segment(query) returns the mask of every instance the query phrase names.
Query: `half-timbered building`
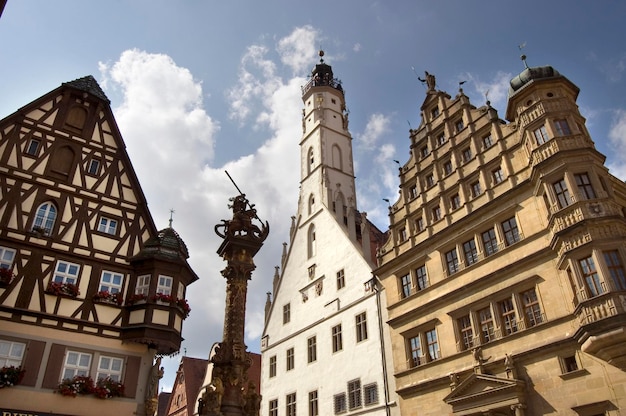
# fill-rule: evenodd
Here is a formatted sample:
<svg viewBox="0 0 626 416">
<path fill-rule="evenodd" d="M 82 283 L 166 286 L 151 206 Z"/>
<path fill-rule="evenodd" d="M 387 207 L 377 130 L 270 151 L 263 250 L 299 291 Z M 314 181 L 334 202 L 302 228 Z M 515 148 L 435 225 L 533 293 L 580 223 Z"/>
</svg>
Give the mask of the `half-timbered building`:
<svg viewBox="0 0 626 416">
<path fill-rule="evenodd" d="M 181 343 L 182 324 L 190 309 L 185 299 L 186 287 L 198 278 L 187 262 L 188 252 L 184 242 L 171 227 L 158 231 L 149 212 L 146 200 L 130 161 L 107 98 L 93 77 L 89 76 L 63 84 L 0 121 L 0 367 L 3 375 L 16 373 L 11 367 L 19 368 L 17 385 L 0 389 L 0 409 L 25 413 L 86 415 L 101 414 L 154 414 L 160 369 L 154 357 L 177 352 Z M 79 389 L 67 380 L 81 381 L 88 386 L 93 379 L 94 388 Z M 103 395 L 114 395 L 106 400 L 98 400 Z M 107 387 L 97 380 L 109 380 Z"/>
</svg>

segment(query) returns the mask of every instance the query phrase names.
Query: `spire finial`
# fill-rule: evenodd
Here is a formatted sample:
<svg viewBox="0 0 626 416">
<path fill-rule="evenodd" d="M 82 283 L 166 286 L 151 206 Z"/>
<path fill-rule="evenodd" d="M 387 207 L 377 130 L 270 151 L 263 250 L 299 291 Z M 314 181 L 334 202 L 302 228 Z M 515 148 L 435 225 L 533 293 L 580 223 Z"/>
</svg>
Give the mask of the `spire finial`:
<svg viewBox="0 0 626 416">
<path fill-rule="evenodd" d="M 320 47 L 320 49 L 318 53 L 319 57 L 320 55 L 320 63 L 324 63 L 323 56 L 324 56 L 324 52 Z"/>
<path fill-rule="evenodd" d="M 521 60 L 523 61 L 525 68 L 529 68 L 526 61 L 527 57 L 525 54 L 522 54 L 520 57 Z M 518 45 L 518 47 L 520 51 L 524 49 L 522 48 L 525 48 L 526 44 L 526 42 L 521 43 L 523 44 Z"/>
<path fill-rule="evenodd" d="M 175 210 L 174 209 L 170 209 L 170 215 L 169 224 L 169 228 L 172 228 L 173 219 L 173 215 L 175 212 Z"/>
</svg>

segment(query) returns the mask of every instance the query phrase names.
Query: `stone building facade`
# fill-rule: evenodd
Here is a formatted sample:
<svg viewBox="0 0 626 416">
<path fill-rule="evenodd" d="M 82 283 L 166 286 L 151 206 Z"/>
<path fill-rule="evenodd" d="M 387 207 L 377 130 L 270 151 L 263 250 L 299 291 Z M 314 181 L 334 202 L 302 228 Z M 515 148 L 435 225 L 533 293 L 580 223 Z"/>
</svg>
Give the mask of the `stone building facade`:
<svg viewBox="0 0 626 416">
<path fill-rule="evenodd" d="M 455 97 L 437 89 L 434 76 L 426 74 L 427 93 L 421 108 L 420 128 L 410 131 L 410 158 L 400 169 L 400 196 L 390 209 L 390 238 L 380 251 L 377 275 L 384 285 L 387 298 L 393 369 L 403 415 L 619 415 L 626 409 L 626 218 L 626 185 L 607 170 L 604 156 L 597 151 L 576 103 L 579 88 L 552 67 L 527 67 L 511 81 L 505 122 L 489 104 L 475 108 L 461 89 Z"/>
</svg>

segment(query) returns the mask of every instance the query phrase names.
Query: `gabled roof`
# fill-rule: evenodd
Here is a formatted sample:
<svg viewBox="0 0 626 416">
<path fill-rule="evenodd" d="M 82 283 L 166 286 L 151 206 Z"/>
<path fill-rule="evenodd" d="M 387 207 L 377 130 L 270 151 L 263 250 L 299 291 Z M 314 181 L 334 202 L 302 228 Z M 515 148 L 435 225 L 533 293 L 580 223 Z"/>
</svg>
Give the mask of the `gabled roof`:
<svg viewBox="0 0 626 416">
<path fill-rule="evenodd" d="M 521 380 L 515 379 L 502 378 L 487 374 L 479 374 L 473 373 L 464 380 L 450 393 L 444 399 L 445 402 L 453 407 L 453 413 L 459 415 L 470 414 L 476 412 L 484 411 L 514 404 L 524 403 L 525 399 L 525 382 Z"/>
</svg>

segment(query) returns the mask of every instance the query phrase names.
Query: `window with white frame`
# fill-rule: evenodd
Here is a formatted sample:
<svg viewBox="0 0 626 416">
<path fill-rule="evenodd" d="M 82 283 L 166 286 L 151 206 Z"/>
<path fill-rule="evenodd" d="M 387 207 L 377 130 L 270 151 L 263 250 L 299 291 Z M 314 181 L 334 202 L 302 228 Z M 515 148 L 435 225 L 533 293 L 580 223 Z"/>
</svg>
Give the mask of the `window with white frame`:
<svg viewBox="0 0 626 416">
<path fill-rule="evenodd" d="M 149 290 L 150 282 L 151 275 L 141 275 L 137 277 L 137 282 L 135 292 L 135 294 L 139 294 L 147 296 L 149 294 Z"/>
<path fill-rule="evenodd" d="M 123 282 L 124 278 L 123 274 L 115 272 L 109 271 L 103 271 L 101 277 L 99 291 L 106 291 L 112 294 L 118 293 L 122 291 L 123 287 Z"/>
<path fill-rule="evenodd" d="M 444 161 L 443 169 L 446 176 L 451 174 L 453 171 L 453 166 L 451 161 L 449 160 L 445 162 Z"/>
<path fill-rule="evenodd" d="M 363 389 L 364 403 L 366 406 L 378 403 L 378 392 L 377 385 L 376 383 L 372 383 L 364 386 L 363 385 Z"/>
<path fill-rule="evenodd" d="M 427 145 L 425 146 L 423 146 L 420 150 L 420 154 L 422 158 L 426 158 L 430 153 Z"/>
<path fill-rule="evenodd" d="M 368 336 L 367 327 L 367 321 L 366 312 L 358 314 L 355 318 L 356 336 L 357 343 L 362 341 L 367 340 Z"/>
<path fill-rule="evenodd" d="M 101 232 L 112 235 L 116 235 L 118 223 L 117 220 L 105 217 L 101 217 L 98 226 L 98 231 Z"/>
<path fill-rule="evenodd" d="M 433 221 L 438 221 L 442 219 L 442 214 L 441 209 L 439 205 L 436 206 L 432 208 L 432 213 Z"/>
<path fill-rule="evenodd" d="M 482 141 L 483 143 L 483 147 L 486 149 L 491 148 L 489 147 L 493 146 L 493 140 L 491 135 L 487 135 L 483 137 Z"/>
<path fill-rule="evenodd" d="M 465 126 L 464 125 L 463 119 L 460 119 L 456 121 L 455 124 L 456 131 L 457 133 L 464 129 Z"/>
<path fill-rule="evenodd" d="M 463 248 L 465 260 L 465 265 L 470 266 L 478 261 L 478 253 L 476 244 L 474 238 L 473 238 L 463 243 Z"/>
<path fill-rule="evenodd" d="M 517 332 L 518 328 L 517 323 L 516 314 L 512 298 L 507 298 L 497 303 L 500 312 L 501 324 L 503 335 L 509 335 L 513 333 Z"/>
<path fill-rule="evenodd" d="M 172 292 L 173 278 L 169 276 L 159 275 L 156 293 L 160 293 L 164 295 L 171 295 Z"/>
<path fill-rule="evenodd" d="M 436 142 L 437 140 L 437 146 L 441 146 L 446 143 L 446 138 L 444 133 L 440 133 L 437 137 Z"/>
<path fill-rule="evenodd" d="M 448 275 L 451 275 L 459 271 L 459 264 L 457 252 L 456 247 L 451 250 L 445 253 L 445 258 L 447 269 Z"/>
<path fill-rule="evenodd" d="M 580 266 L 587 291 L 588 297 L 594 297 L 604 293 L 605 291 L 604 287 L 597 270 L 595 264 L 593 257 L 591 255 L 581 259 L 580 258 L 578 262 Z"/>
<path fill-rule="evenodd" d="M 99 358 L 98 370 L 97 371 L 96 380 L 109 378 L 115 381 L 120 382 L 122 381 L 122 373 L 124 361 L 122 358 L 102 355 Z"/>
<path fill-rule="evenodd" d="M 411 367 L 415 367 L 440 358 L 438 339 L 436 329 L 431 327 L 407 337 L 406 340 L 409 365 Z"/>
<path fill-rule="evenodd" d="M 495 327 L 493 317 L 490 306 L 479 310 L 477 312 L 480 328 L 481 342 L 486 343 L 491 341 L 495 339 Z"/>
<path fill-rule="evenodd" d="M 359 379 L 348 382 L 348 405 L 350 410 L 352 410 L 361 407 L 362 403 L 361 390 L 361 383 Z"/>
<path fill-rule="evenodd" d="M 78 276 L 81 267 L 77 264 L 64 261 L 58 259 L 52 281 L 58 283 L 77 284 Z"/>
<path fill-rule="evenodd" d="M 7 247 L 1 246 L 0 247 L 0 268 L 5 269 L 11 269 L 15 258 L 16 250 Z"/>
<path fill-rule="evenodd" d="M 399 229 L 398 234 L 398 238 L 399 242 L 403 242 L 407 240 L 407 232 L 405 227 L 403 227 Z"/>
<path fill-rule="evenodd" d="M 423 231 L 425 227 L 423 217 L 422 218 L 421 216 L 416 219 L 415 223 L 417 231 L 419 232 Z"/>
<path fill-rule="evenodd" d="M 470 192 L 472 197 L 475 198 L 479 196 L 482 192 L 482 189 L 479 181 L 477 180 L 475 181 L 470 183 Z"/>
<path fill-rule="evenodd" d="M 339 414 L 343 413 L 347 411 L 346 394 L 347 393 L 340 393 L 335 395 L 334 395 L 333 399 L 334 405 L 334 412 L 335 414 Z"/>
<path fill-rule="evenodd" d="M 468 350 L 472 348 L 474 343 L 473 327 L 472 326 L 471 319 L 469 314 L 468 314 L 461 317 L 457 320 L 457 324 L 459 329 L 460 334 L 461 348 L 463 350 Z"/>
<path fill-rule="evenodd" d="M 412 185 L 409 189 L 409 199 L 415 199 L 417 196 L 417 187 L 416 185 Z"/>
<path fill-rule="evenodd" d="M 498 184 L 504 181 L 504 173 L 501 167 L 502 166 L 499 166 L 491 172 L 494 183 L 494 184 Z"/>
<path fill-rule="evenodd" d="M 70 350 L 66 352 L 62 374 L 62 379 L 71 379 L 76 376 L 88 376 L 90 370 L 92 355 L 88 353 Z"/>
<path fill-rule="evenodd" d="M 91 175 L 96 175 L 99 173 L 100 165 L 100 160 L 94 158 L 90 160 L 88 166 L 87 173 Z"/>
<path fill-rule="evenodd" d="M 524 310 L 524 313 L 526 321 L 526 327 L 532 327 L 543 322 L 543 316 L 539 302 L 538 297 L 534 288 L 532 288 L 521 293 L 520 296 Z"/>
<path fill-rule="evenodd" d="M 472 158 L 473 157 L 472 152 L 470 147 L 467 147 L 463 149 L 461 153 L 462 155 L 462 161 L 465 163 L 469 162 Z"/>
<path fill-rule="evenodd" d="M 32 230 L 42 232 L 47 235 L 51 233 L 56 219 L 57 213 L 57 209 L 53 203 L 49 202 L 45 202 L 40 205 L 37 209 L 35 219 L 33 223 Z"/>
<path fill-rule="evenodd" d="M 452 210 L 455 210 L 461 207 L 461 201 L 460 197 L 458 193 L 455 194 L 450 197 L 450 203 Z"/>
<path fill-rule="evenodd" d="M 11 341 L 4 339 L 0 339 L 0 367 L 8 367 L 12 366 L 16 367 L 20 367 L 22 363 L 26 349 L 26 344 L 21 342 Z"/>
<path fill-rule="evenodd" d="M 485 256 L 489 256 L 498 252 L 498 244 L 495 230 L 493 227 L 481 233 L 481 236 L 483 244 L 483 248 Z"/>
<path fill-rule="evenodd" d="M 31 156 L 35 156 L 38 154 L 40 146 L 40 140 L 36 139 L 31 139 L 28 144 L 28 146 L 26 149 L 26 154 Z"/>
<path fill-rule="evenodd" d="M 432 173 L 431 173 L 426 176 L 426 184 L 427 188 L 429 188 L 433 187 L 435 183 L 434 181 L 434 177 Z"/>
<path fill-rule="evenodd" d="M 515 217 L 511 217 L 501 223 L 503 234 L 504 232 L 504 237 L 506 245 L 509 246 L 519 241 L 520 241 L 521 237 L 519 231 Z"/>
</svg>

